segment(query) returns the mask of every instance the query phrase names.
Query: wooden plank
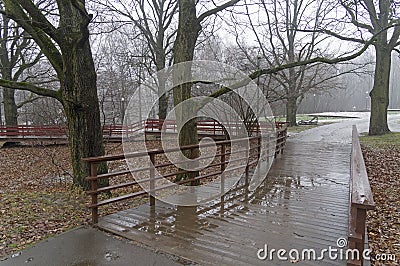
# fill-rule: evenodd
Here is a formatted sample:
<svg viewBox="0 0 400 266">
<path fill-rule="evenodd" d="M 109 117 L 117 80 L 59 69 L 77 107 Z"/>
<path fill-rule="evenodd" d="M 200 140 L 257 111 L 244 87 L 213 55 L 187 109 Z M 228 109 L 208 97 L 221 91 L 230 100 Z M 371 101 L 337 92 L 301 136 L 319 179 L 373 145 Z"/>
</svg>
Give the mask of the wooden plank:
<svg viewBox="0 0 400 266">
<path fill-rule="evenodd" d="M 352 148 L 351 171 L 352 189 L 352 194 L 351 196 L 352 204 L 355 205 L 359 208 L 369 209 L 373 209 L 375 205 L 372 192 L 370 186 L 363 157 L 359 141 L 358 134 L 356 126 L 353 126 L 353 135 L 352 139 L 353 143 Z"/>
</svg>

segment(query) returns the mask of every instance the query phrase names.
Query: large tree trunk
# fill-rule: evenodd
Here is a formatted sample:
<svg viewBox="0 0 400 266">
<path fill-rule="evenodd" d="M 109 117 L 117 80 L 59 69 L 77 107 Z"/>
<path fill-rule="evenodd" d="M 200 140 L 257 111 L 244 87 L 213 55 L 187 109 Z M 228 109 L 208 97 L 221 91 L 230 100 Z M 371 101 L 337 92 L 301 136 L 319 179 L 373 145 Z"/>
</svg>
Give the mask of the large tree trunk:
<svg viewBox="0 0 400 266">
<path fill-rule="evenodd" d="M 201 29 L 201 25 L 196 16 L 196 0 L 181 0 L 179 3 L 179 22 L 176 40 L 174 43 L 174 64 L 178 64 L 183 62 L 192 61 L 196 42 Z M 188 104 L 176 109 L 176 117 L 178 129 L 180 129 L 179 140 L 179 145 L 181 146 L 185 145 L 198 144 L 198 136 L 197 132 L 196 121 L 192 119 L 184 125 L 184 121 L 189 117 L 195 116 L 194 111 L 194 105 Z M 191 93 L 192 83 L 185 83 L 177 86 L 173 89 L 175 107 L 179 104 L 191 98 Z M 187 68 L 180 68 L 178 72 L 175 69 L 173 79 L 175 84 L 179 83 L 182 77 L 187 80 L 190 80 L 191 75 L 191 67 Z M 196 150 L 193 155 L 188 152 L 184 152 L 185 156 L 192 159 L 198 157 L 198 150 Z M 177 181 L 181 179 L 187 179 L 189 175 L 181 175 L 176 177 Z"/>
<path fill-rule="evenodd" d="M 387 110 L 389 103 L 389 82 L 390 78 L 391 58 L 391 50 L 386 49 L 386 47 L 380 47 L 376 45 L 376 61 L 373 90 L 370 92 L 371 100 L 371 113 L 369 131 L 369 135 L 382 135 L 390 132 L 387 121 Z"/>
<path fill-rule="evenodd" d="M 8 126 L 14 126 L 18 125 L 18 123 L 17 119 L 18 115 L 17 106 L 15 100 L 15 90 L 6 88 L 3 88 L 3 97 L 4 105 L 5 125 Z"/>
<path fill-rule="evenodd" d="M 4 107 L 5 125 L 9 127 L 17 126 L 18 124 L 18 109 L 15 100 L 15 89 L 3 88 L 3 99 Z M 1 74 L 3 79 L 10 80 L 12 80 L 12 72 L 9 61 L 6 56 L 2 55 L 1 61 L 3 66 L 1 70 Z M 9 131 L 11 135 L 13 130 L 9 130 Z M 3 51 L 8 51 L 4 49 L 6 48 L 2 48 Z"/>
<path fill-rule="evenodd" d="M 168 95 L 165 93 L 161 95 L 159 99 L 159 109 L 158 116 L 160 120 L 165 120 L 167 116 L 168 104 Z M 165 92 L 165 89 L 164 90 Z"/>
<path fill-rule="evenodd" d="M 16 126 L 18 123 L 17 118 L 18 114 L 17 107 L 15 100 L 15 90 L 8 88 L 3 88 L 3 99 L 4 105 L 5 125 L 8 126 Z M 0 61 L 2 66 L 1 71 L 1 75 L 2 79 L 12 80 L 12 69 L 10 61 L 7 55 L 8 51 L 7 52 L 6 40 L 2 40 L 0 47 L 1 51 L 0 56 Z"/>
<path fill-rule="evenodd" d="M 159 98 L 158 107 L 158 116 L 160 120 L 165 120 L 167 116 L 168 104 L 168 94 L 166 91 L 166 76 L 164 73 L 165 61 L 164 59 L 163 63 L 158 66 L 157 65 L 158 77 L 158 92 Z"/>
<path fill-rule="evenodd" d="M 160 97 L 159 100 L 159 106 L 158 115 L 160 120 L 165 120 L 167 115 L 168 103 L 168 94 L 166 93 L 166 89 L 165 85 L 167 77 L 165 73 L 166 58 L 164 44 L 164 38 L 165 34 L 162 22 L 162 18 L 160 17 L 159 21 L 157 38 L 155 50 L 156 58 L 155 57 L 156 64 L 156 68 L 158 75 L 158 93 Z M 160 16 L 164 13 L 163 12 L 160 12 Z M 163 6 L 159 7 L 163 9 Z"/>
<path fill-rule="evenodd" d="M 69 142 L 73 171 L 74 184 L 88 189 L 88 184 L 84 177 L 89 175 L 90 168 L 87 164 L 82 163 L 81 159 L 86 157 L 99 156 L 104 155 L 104 148 L 100 118 L 100 114 L 99 101 L 97 93 L 97 78 L 89 41 L 89 32 L 87 26 L 82 28 L 82 24 L 86 22 L 86 18 L 82 10 L 79 11 L 67 5 L 65 12 L 72 12 L 64 17 L 72 19 L 62 21 L 65 32 L 65 42 L 61 47 L 63 63 L 63 78 L 60 79 L 62 95 L 62 103 L 67 117 L 68 125 Z M 107 169 L 106 163 L 98 165 L 98 173 L 104 173 Z M 74 36 L 74 32 L 80 32 L 77 38 L 71 38 L 69 42 L 68 36 Z"/>
<path fill-rule="evenodd" d="M 104 150 L 100 120 L 100 114 L 96 83 L 96 74 L 88 41 L 81 46 L 75 47 L 69 51 L 64 51 L 63 56 L 65 63 L 65 80 L 60 81 L 63 89 L 63 104 L 68 122 L 69 144 L 72 162 L 74 179 L 74 184 L 87 188 L 87 183 L 83 178 L 89 174 L 89 167 L 81 162 L 81 158 L 102 155 L 104 154 Z M 100 165 L 99 173 L 105 171 L 104 165 Z"/>
<path fill-rule="evenodd" d="M 286 122 L 288 122 L 288 126 L 293 127 L 291 126 L 296 126 L 297 105 L 297 99 L 293 97 L 289 97 L 287 100 L 286 107 Z"/>
<path fill-rule="evenodd" d="M 87 183 L 84 178 L 89 174 L 89 166 L 82 163 L 81 158 L 104 155 L 104 150 L 100 120 L 100 113 L 96 82 L 96 74 L 89 42 L 89 33 L 88 26 L 92 19 L 92 15 L 88 14 L 85 5 L 85 0 L 73 1 L 56 1 L 59 15 L 58 26 L 53 26 L 44 15 L 40 14 L 41 10 L 31 1 L 19 1 L 3 0 L 7 13 L 30 34 L 54 68 L 60 82 L 60 90 L 56 91 L 38 87 L 30 88 L 24 88 L 40 95 L 54 97 L 62 103 L 67 117 L 70 149 L 73 169 L 74 185 L 79 185 L 87 188 Z M 101 164 L 98 168 L 99 174 L 106 170 L 106 164 Z M 29 17 L 29 22 L 24 18 Z"/>
</svg>

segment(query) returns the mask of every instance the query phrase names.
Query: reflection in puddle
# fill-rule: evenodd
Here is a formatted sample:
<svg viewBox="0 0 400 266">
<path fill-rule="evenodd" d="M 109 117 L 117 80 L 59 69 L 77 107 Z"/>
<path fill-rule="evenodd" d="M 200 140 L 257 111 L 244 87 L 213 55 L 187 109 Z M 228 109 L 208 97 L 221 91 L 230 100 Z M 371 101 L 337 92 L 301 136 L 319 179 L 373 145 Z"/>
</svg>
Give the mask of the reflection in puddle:
<svg viewBox="0 0 400 266">
<path fill-rule="evenodd" d="M 194 207 L 178 207 L 157 201 L 154 208 L 145 205 L 105 217 L 106 222 L 100 226 L 108 228 L 114 232 L 120 232 L 124 229 L 129 229 L 129 233 L 121 233 L 126 237 L 137 240 L 151 246 L 206 264 L 237 265 L 262 264 L 256 257 L 257 248 L 263 247 L 265 243 L 274 244 L 274 248 L 296 248 L 335 245 L 337 239 L 347 233 L 348 185 L 348 166 L 350 150 L 348 146 L 326 147 L 319 142 L 293 145 L 288 144 L 285 156 L 275 162 L 263 183 L 255 191 L 250 191 L 243 177 L 232 190 L 219 199 L 205 205 Z M 310 156 L 318 150 L 327 156 Z M 324 150 L 329 150 L 330 154 L 326 154 Z M 309 156 L 301 156 L 309 152 Z"/>
</svg>

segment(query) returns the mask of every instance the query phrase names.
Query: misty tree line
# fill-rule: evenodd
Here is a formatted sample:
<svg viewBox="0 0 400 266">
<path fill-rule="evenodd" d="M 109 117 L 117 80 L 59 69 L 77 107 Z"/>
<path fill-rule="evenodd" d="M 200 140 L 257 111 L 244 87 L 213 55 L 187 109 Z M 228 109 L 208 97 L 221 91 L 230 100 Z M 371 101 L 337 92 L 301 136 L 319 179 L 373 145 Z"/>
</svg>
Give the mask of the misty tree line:
<svg viewBox="0 0 400 266">
<path fill-rule="evenodd" d="M 146 79 L 168 66 L 195 59 L 208 59 L 220 61 L 239 68 L 258 84 L 269 101 L 278 107 L 285 106 L 286 120 L 294 126 L 297 110 L 302 101 L 310 95 L 319 95 L 346 87 L 346 75 L 373 75 L 373 81 L 367 90 L 371 100 L 370 135 L 377 135 L 389 132 L 387 121 L 392 55 L 399 52 L 399 1 L 383 0 L 378 1 L 368 0 L 299 0 L 219 1 L 215 2 L 188 0 L 122 0 L 92 1 L 76 0 L 69 1 L 31 0 L 1 0 L 0 5 L 1 20 L 0 53 L 2 95 L 6 125 L 16 125 L 18 108 L 26 111 L 37 103 L 46 103 L 50 108 L 49 118 L 35 120 L 51 123 L 67 123 L 74 177 L 74 183 L 85 186 L 84 178 L 90 170 L 79 161 L 83 157 L 103 155 L 104 151 L 100 127 L 102 123 L 120 123 L 130 94 Z M 200 93 L 212 97 L 229 98 L 242 83 L 232 84 L 231 88 L 216 86 L 202 91 L 188 83 L 175 86 L 172 93 L 165 93 L 165 82 L 162 75 L 158 75 L 158 89 L 162 96 L 159 101 L 157 117 L 164 119 L 168 109 Z M 186 115 L 197 112 L 194 107 L 190 112 L 177 112 L 177 122 L 182 131 L 178 138 L 181 145 L 198 143 L 195 120 L 182 125 Z M 106 171 L 106 165 L 99 165 L 99 172 Z M 372 51 L 372 55 L 365 55 L 364 51 Z M 185 69 L 187 75 L 191 76 L 190 69 Z M 42 111 L 30 110 L 35 115 Z M 375 68 L 371 67 L 371 61 L 375 62 Z"/>
</svg>

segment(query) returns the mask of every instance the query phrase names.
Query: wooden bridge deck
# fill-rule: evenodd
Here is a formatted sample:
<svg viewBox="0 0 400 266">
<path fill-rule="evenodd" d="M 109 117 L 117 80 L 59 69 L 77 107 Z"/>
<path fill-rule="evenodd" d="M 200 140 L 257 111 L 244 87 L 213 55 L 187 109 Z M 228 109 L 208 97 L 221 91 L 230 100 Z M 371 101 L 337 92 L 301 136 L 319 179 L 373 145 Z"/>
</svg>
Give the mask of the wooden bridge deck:
<svg viewBox="0 0 400 266">
<path fill-rule="evenodd" d="M 300 253 L 304 249 L 315 249 L 318 255 L 321 250 L 330 247 L 337 248 L 336 240 L 341 237 L 347 238 L 349 190 L 349 166 L 351 145 L 339 143 L 311 142 L 295 142 L 288 140 L 284 156 L 275 161 L 267 178 L 256 191 L 250 193 L 244 185 L 225 196 L 225 203 L 216 202 L 214 206 L 188 207 L 177 207 L 156 201 L 155 207 L 144 205 L 100 218 L 98 226 L 105 230 L 145 244 L 160 250 L 180 256 L 204 265 L 270 265 L 291 264 L 291 261 L 279 261 L 275 255 L 273 261 L 262 261 L 257 258 L 257 251 L 267 243 L 269 249 L 298 249 Z M 324 261 L 301 261 L 298 265 L 345 265 L 347 261 L 331 260 L 325 255 Z"/>
</svg>

